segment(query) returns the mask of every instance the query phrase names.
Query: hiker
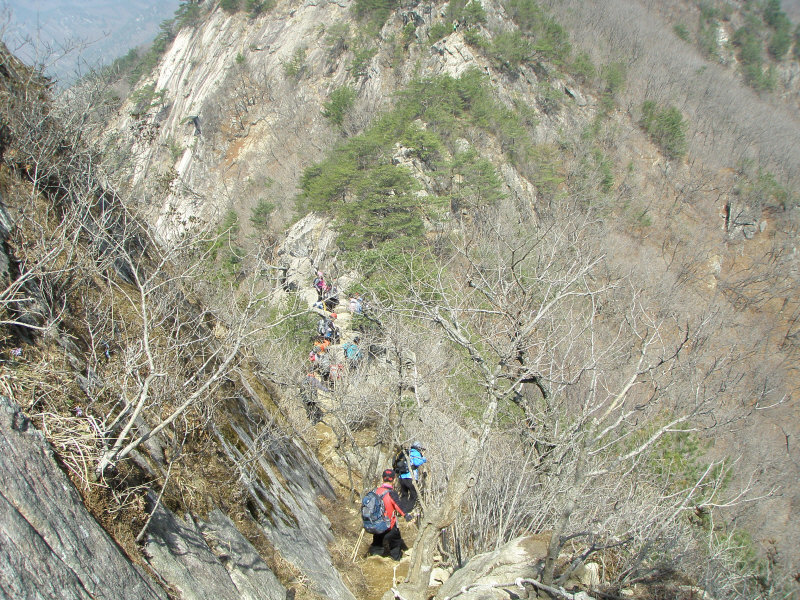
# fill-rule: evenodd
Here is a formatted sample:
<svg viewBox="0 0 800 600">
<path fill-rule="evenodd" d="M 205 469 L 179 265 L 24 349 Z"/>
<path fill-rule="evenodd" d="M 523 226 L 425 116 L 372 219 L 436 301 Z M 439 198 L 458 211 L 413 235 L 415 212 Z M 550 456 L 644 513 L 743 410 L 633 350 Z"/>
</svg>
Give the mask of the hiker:
<svg viewBox="0 0 800 600">
<path fill-rule="evenodd" d="M 309 360 L 313 366 L 321 375 L 324 381 L 327 381 L 329 378 L 332 360 L 327 350 L 331 343 L 329 339 L 315 342 L 314 347 L 309 354 Z"/>
<path fill-rule="evenodd" d="M 422 454 L 425 449 L 419 441 L 415 441 L 407 452 L 402 449 L 395 461 L 395 469 L 399 472 L 401 485 L 400 494 L 401 505 L 406 512 L 410 512 L 415 507 L 418 496 L 418 492 L 416 488 L 416 482 L 419 481 L 419 467 L 428 461 Z"/>
<path fill-rule="evenodd" d="M 313 353 L 320 355 L 326 352 L 331 343 L 329 339 L 324 340 L 315 342 L 314 345 Z"/>
<path fill-rule="evenodd" d="M 330 317 L 326 321 L 326 327 L 324 335 L 324 339 L 329 340 L 331 343 L 336 344 L 340 341 L 340 331 L 336 326 L 334 322 L 337 318 L 337 313 L 331 313 Z"/>
<path fill-rule="evenodd" d="M 316 277 L 313 282 L 313 286 L 318 294 L 318 300 L 322 300 L 324 295 L 328 288 L 328 285 L 324 278 L 323 271 L 318 271 Z"/>
<path fill-rule="evenodd" d="M 322 343 L 322 348 L 318 349 L 315 344 L 315 349 L 309 353 L 309 360 L 311 363 L 313 368 L 319 370 L 325 379 L 329 372 L 331 363 L 330 356 L 325 351 L 325 346 L 330 343 L 327 340 Z"/>
<path fill-rule="evenodd" d="M 328 392 L 329 390 L 319 380 L 314 372 L 309 372 L 306 377 L 306 392 L 302 397 L 307 416 L 314 425 L 322 421 L 323 413 L 317 401 L 317 390 Z"/>
<path fill-rule="evenodd" d="M 329 311 L 333 311 L 339 303 L 339 293 L 337 285 L 334 279 L 328 287 L 324 295 L 323 305 L 325 309 Z"/>
<path fill-rule="evenodd" d="M 328 382 L 330 378 L 332 363 L 331 357 L 329 353 L 323 353 L 318 359 L 315 364 L 318 370 L 322 377 L 323 381 Z"/>
<path fill-rule="evenodd" d="M 339 329 L 334 325 L 334 321 L 337 317 L 337 313 L 331 313 L 331 316 L 323 316 L 318 322 L 317 331 L 319 336 L 330 343 L 338 343 L 339 337 Z"/>
<path fill-rule="evenodd" d="M 345 356 L 348 368 L 352 370 L 356 368 L 362 359 L 362 353 L 358 345 L 360 339 L 357 335 L 351 342 L 348 342 L 342 346 Z"/>
<path fill-rule="evenodd" d="M 393 488 L 393 483 L 395 476 L 393 469 L 386 469 L 382 475 L 382 484 L 375 489 L 375 493 L 382 498 L 384 509 L 384 516 L 389 519 L 389 529 L 382 533 L 373 533 L 373 539 L 369 551 L 369 555 L 389 555 L 393 560 L 397 561 L 401 560 L 404 543 L 396 522 L 398 513 L 409 521 L 412 517 L 400 508 L 399 499 Z"/>
<path fill-rule="evenodd" d="M 349 312 L 352 314 L 362 314 L 363 310 L 363 305 L 362 300 L 359 294 L 355 294 L 349 301 Z"/>
<path fill-rule="evenodd" d="M 345 369 L 344 365 L 340 363 L 335 363 L 330 366 L 328 378 L 331 383 L 335 386 L 337 381 L 341 380 L 343 377 Z"/>
<path fill-rule="evenodd" d="M 306 382 L 309 387 L 312 391 L 321 390 L 319 391 L 329 392 L 330 390 L 318 379 L 317 374 L 312 371 L 307 374 L 306 378 Z"/>
<path fill-rule="evenodd" d="M 328 328 L 328 319 L 325 315 L 319 319 L 317 326 L 317 333 L 319 337 L 325 339 L 325 335 Z"/>
</svg>

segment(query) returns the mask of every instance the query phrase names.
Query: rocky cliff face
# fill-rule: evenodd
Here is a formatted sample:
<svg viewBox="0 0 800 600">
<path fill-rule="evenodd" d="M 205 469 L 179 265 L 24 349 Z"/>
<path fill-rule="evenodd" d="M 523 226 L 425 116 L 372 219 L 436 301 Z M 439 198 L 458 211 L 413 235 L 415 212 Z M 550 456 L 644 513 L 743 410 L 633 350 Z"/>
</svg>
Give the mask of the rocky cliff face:
<svg viewBox="0 0 800 600">
<path fill-rule="evenodd" d="M 383 28 L 368 61 L 356 70 L 353 66 L 356 49 L 330 39 L 345 27 L 356 37 L 361 24 L 352 17 L 351 2 L 311 1 L 302 3 L 280 2 L 267 14 L 252 21 L 242 13 L 231 15 L 217 8 L 201 27 L 182 29 L 151 78 L 143 82 L 110 125 L 110 141 L 129 157 L 133 186 L 151 208 L 163 233 L 181 230 L 196 220 L 216 222 L 225 211 L 235 209 L 246 228 L 251 209 L 265 197 L 277 206 L 274 223 L 280 226 L 289 219 L 300 175 L 340 139 L 343 132 L 323 116 L 323 106 L 332 91 L 346 84 L 357 90 L 355 106 L 343 127 L 349 133 L 360 131 L 378 111 L 390 103 L 394 93 L 416 73 L 462 75 L 468 68 L 479 68 L 503 84 L 498 88 L 504 100 L 536 104 L 537 75 L 529 69 L 519 79 L 505 77 L 465 42 L 463 32 L 457 31 L 432 45 L 423 43 L 407 47 L 402 57 L 395 56 L 406 24 L 414 24 L 414 39 L 424 41 L 432 24 L 441 24 L 448 7 L 429 2 L 415 2 L 396 12 Z M 507 165 L 501 168 L 512 196 L 525 205 L 531 203 L 535 195 L 531 186 Z M 545 141 L 558 126 L 573 126 L 579 122 L 567 113 L 561 117 L 543 115 L 539 136 Z M 572 85 L 573 97 L 565 93 L 566 82 L 556 80 L 553 85 L 569 101 L 585 107 L 588 101 Z M 506 18 L 502 7 L 486 2 L 489 23 L 502 24 Z M 501 150 L 487 147 L 499 164 L 503 162 Z"/>
<path fill-rule="evenodd" d="M 285 435 L 289 426 L 267 390 L 245 364 L 228 375 L 233 393 L 217 399 L 219 412 L 194 443 L 195 458 L 184 457 L 168 429 L 158 435 L 140 415 L 131 422 L 135 431 L 151 434 L 121 470 L 111 469 L 102 480 L 92 473 L 101 447 L 114 429 L 100 405 L 109 397 L 111 412 L 126 392 L 114 382 L 114 370 L 105 372 L 84 329 L 99 313 L 87 317 L 81 302 L 98 291 L 93 275 L 124 289 L 151 267 L 131 258 L 128 249 L 144 257 L 156 249 L 137 235 L 143 231 L 124 215 L 119 199 L 85 166 L 95 159 L 76 132 L 57 119 L 44 82 L 0 46 L 0 94 L 2 98 L 0 197 L 3 303 L 6 339 L 22 346 L 4 345 L 0 381 L 0 471 L 4 484 L 0 497 L 1 595 L 16 598 L 285 598 L 288 589 L 282 584 L 301 574 L 306 593 L 346 600 L 353 598 L 332 563 L 330 523 L 317 506 L 318 499 L 334 495 L 326 473 L 300 436 Z M 142 343 L 141 330 L 130 347 L 116 321 L 117 331 L 98 346 L 104 364 Z M 178 469 L 176 460 L 189 468 L 190 496 L 179 499 L 164 493 Z M 182 295 L 176 304 L 195 315 L 201 310 Z M 97 306 L 120 306 L 112 295 L 99 300 Z M 195 343 L 198 338 L 177 333 L 179 345 Z M 206 352 L 221 341 L 213 334 L 205 338 Z M 54 393 L 38 394 L 44 381 Z M 44 186 L 32 173 L 46 173 Z M 50 353 L 62 369 L 43 357 Z M 120 492 L 108 505 L 103 499 Z"/>
<path fill-rule="evenodd" d="M 112 129 L 123 133 L 123 146 L 130 151 L 134 186 L 149 187 L 157 175 L 169 179 L 167 194 L 154 192 L 151 202 L 158 211 L 162 228 L 187 224 L 193 217 L 214 221 L 222 211 L 232 208 L 245 212 L 260 197 L 277 195 L 280 200 L 290 198 L 304 166 L 320 157 L 336 136 L 320 113 L 326 95 L 348 77 L 343 61 L 335 65 L 331 73 L 323 26 L 348 20 L 348 4 L 332 2 L 281 3 L 269 15 L 252 22 L 242 14 L 232 16 L 217 9 L 201 27 L 182 29 L 153 76 L 146 84 L 159 99 L 154 103 L 151 96 L 138 108 L 135 102 L 127 105 Z M 284 67 L 300 52 L 303 64 L 295 76 L 286 76 Z M 168 144 L 175 152 L 164 151 Z"/>
<path fill-rule="evenodd" d="M 110 537 L 89 514 L 72 484 L 57 465 L 49 444 L 13 400 L 0 395 L 0 472 L 4 483 L 0 498 L 0 554 L 3 558 L 0 573 L 0 591 L 7 598 L 110 598 L 133 597 L 151 599 L 166 599 L 167 595 L 141 568 L 132 564 Z"/>
<path fill-rule="evenodd" d="M 144 542 L 143 561 L 132 562 L 87 511 L 80 496 L 58 466 L 48 443 L 13 400 L 0 396 L 0 448 L 4 449 L 0 467 L 5 485 L 0 501 L 4 505 L 0 515 L 3 567 L 0 573 L 0 589 L 8 598 L 168 598 L 167 593 L 182 598 L 282 600 L 287 592 L 258 552 L 229 517 L 217 508 L 206 515 L 176 515 L 151 496 L 149 500 L 153 513 Z M 331 563 L 326 546 L 332 541 L 327 520 L 315 506 L 318 494 L 330 493 L 324 474 L 305 451 L 290 443 L 274 463 L 266 458 L 258 459 L 261 475 L 246 482 L 255 508 L 246 518 L 268 538 L 275 550 L 299 569 L 319 594 L 345 600 L 352 597 Z M 237 429 L 237 444 L 253 443 L 246 433 Z M 162 585 L 152 581 L 152 573 Z M 288 488 L 280 481 L 292 482 Z"/>
</svg>

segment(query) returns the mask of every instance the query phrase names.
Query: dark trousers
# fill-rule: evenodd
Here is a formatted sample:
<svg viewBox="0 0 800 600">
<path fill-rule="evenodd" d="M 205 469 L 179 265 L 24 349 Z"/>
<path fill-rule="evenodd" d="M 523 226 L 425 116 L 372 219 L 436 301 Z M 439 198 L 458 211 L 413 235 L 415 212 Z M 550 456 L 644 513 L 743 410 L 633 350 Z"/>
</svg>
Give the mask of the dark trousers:
<svg viewBox="0 0 800 600">
<path fill-rule="evenodd" d="M 402 556 L 403 541 L 398 527 L 396 525 L 384 533 L 378 534 L 373 534 L 373 540 L 368 552 L 372 555 L 389 555 L 395 560 L 399 560 Z"/>
<path fill-rule="evenodd" d="M 399 493 L 400 503 L 401 507 L 405 513 L 412 511 L 417 501 L 418 493 L 413 478 L 401 478 L 399 479 L 401 486 Z"/>
</svg>

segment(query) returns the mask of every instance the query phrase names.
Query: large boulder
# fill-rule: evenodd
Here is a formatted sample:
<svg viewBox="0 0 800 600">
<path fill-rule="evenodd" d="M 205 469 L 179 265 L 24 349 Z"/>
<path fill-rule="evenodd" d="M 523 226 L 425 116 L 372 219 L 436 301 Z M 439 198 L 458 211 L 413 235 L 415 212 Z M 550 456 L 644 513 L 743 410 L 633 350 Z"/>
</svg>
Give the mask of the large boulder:
<svg viewBox="0 0 800 600">
<path fill-rule="evenodd" d="M 166 600 L 167 595 L 138 568 L 132 564 L 87 510 L 73 485 L 55 462 L 51 448 L 13 400 L 0 395 L 0 480 L 4 482 L 0 490 L 0 597 L 22 599 L 46 598 L 75 599 L 108 599 L 129 598 Z"/>
<path fill-rule="evenodd" d="M 507 600 L 510 595 L 502 590 L 509 585 L 514 588 L 514 595 L 518 597 L 527 597 L 527 592 L 513 584 L 518 579 L 538 579 L 540 572 L 540 564 L 546 556 L 549 542 L 549 535 L 531 535 L 517 538 L 497 550 L 475 556 L 462 568 L 454 572 L 438 591 L 435 598 L 442 599 L 458 595 L 460 600 L 484 600 L 495 598 Z"/>
</svg>

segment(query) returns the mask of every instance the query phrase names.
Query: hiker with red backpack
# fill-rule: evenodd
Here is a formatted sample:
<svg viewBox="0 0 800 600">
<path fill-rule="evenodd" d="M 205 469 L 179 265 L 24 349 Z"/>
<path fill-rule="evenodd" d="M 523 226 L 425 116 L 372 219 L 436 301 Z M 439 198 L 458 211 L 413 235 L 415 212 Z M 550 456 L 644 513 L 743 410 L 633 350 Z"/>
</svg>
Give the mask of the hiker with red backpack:
<svg viewBox="0 0 800 600">
<path fill-rule="evenodd" d="M 393 469 L 386 469 L 382 475 L 382 484 L 372 491 L 367 493 L 362 501 L 362 517 L 365 531 L 373 534 L 372 544 L 369 549 L 369 554 L 383 556 L 387 554 L 395 561 L 399 561 L 402 557 L 403 541 L 397 525 L 397 514 L 405 517 L 408 522 L 412 518 L 400 508 L 399 498 L 393 488 L 395 474 Z"/>
</svg>

